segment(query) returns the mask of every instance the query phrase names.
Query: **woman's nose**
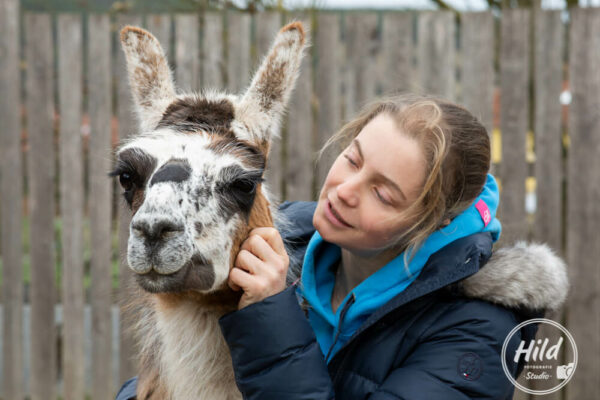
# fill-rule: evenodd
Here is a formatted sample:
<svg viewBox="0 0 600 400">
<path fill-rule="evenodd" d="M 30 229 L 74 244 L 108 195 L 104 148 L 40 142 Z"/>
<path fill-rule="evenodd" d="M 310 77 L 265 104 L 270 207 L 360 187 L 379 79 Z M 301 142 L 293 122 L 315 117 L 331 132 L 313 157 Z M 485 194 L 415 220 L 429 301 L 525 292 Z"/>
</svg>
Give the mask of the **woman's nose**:
<svg viewBox="0 0 600 400">
<path fill-rule="evenodd" d="M 351 207 L 356 207 L 359 202 L 359 183 L 357 179 L 348 179 L 337 186 L 336 190 L 338 198 L 348 206 Z"/>
</svg>

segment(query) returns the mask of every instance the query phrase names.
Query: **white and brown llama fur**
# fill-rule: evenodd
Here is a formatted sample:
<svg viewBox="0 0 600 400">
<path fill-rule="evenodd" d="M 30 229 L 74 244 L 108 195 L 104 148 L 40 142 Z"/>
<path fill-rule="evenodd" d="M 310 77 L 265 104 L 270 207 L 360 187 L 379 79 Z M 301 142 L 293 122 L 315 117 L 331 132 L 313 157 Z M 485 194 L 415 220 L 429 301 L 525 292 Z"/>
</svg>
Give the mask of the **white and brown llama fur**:
<svg viewBox="0 0 600 400">
<path fill-rule="evenodd" d="M 137 398 L 143 400 L 242 399 L 235 383 L 230 353 L 219 328 L 218 319 L 226 313 L 236 309 L 241 293 L 232 291 L 227 284 L 228 275 L 242 243 L 254 227 L 273 226 L 274 209 L 263 180 L 271 139 L 278 131 L 281 118 L 296 80 L 306 41 L 302 23 L 294 22 L 282 28 L 245 93 L 236 95 L 208 91 L 194 94 L 177 94 L 163 50 L 154 36 L 140 28 L 128 26 L 122 29 L 120 37 L 126 57 L 129 79 L 139 123 L 140 132 L 119 147 L 114 175 L 118 176 L 126 199 L 133 212 L 127 256 L 128 265 L 133 270 L 136 283 L 124 311 L 134 316 L 133 329 L 139 343 L 140 361 L 138 373 Z"/>
</svg>

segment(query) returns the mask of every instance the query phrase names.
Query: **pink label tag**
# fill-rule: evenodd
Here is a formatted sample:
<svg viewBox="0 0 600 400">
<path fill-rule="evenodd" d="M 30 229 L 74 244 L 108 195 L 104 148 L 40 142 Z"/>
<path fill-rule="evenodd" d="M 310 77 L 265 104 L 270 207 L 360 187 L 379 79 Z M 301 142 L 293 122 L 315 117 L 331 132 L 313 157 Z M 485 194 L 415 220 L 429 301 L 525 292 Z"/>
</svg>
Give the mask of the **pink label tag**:
<svg viewBox="0 0 600 400">
<path fill-rule="evenodd" d="M 490 223 L 491 219 L 491 214 L 487 205 L 482 199 L 480 199 L 475 206 L 480 214 L 481 217 L 484 222 L 484 227 L 488 225 Z"/>
</svg>

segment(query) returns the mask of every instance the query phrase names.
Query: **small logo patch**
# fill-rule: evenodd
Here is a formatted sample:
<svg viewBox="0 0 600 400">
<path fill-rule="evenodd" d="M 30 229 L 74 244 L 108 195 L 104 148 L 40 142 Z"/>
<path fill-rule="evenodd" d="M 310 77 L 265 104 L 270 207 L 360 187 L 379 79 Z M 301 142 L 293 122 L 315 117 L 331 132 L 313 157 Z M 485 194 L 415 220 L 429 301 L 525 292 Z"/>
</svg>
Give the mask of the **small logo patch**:
<svg viewBox="0 0 600 400">
<path fill-rule="evenodd" d="M 482 361 L 478 355 L 474 353 L 470 352 L 464 354 L 459 358 L 457 366 L 457 370 L 460 376 L 469 381 L 475 380 L 479 378 L 482 372 L 483 366 Z"/>
<path fill-rule="evenodd" d="M 488 225 L 490 223 L 491 219 L 491 214 L 487 205 L 482 199 L 480 199 L 475 206 L 479 213 L 484 223 L 484 227 Z"/>
</svg>

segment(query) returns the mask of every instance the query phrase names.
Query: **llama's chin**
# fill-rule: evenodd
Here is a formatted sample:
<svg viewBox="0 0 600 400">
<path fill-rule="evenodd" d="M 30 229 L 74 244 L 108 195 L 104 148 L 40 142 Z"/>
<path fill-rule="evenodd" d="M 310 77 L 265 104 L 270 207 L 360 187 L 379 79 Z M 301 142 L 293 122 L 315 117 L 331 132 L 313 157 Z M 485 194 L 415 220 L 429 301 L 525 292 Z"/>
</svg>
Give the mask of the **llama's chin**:
<svg viewBox="0 0 600 400">
<path fill-rule="evenodd" d="M 160 274 L 153 270 L 144 274 L 136 274 L 135 277 L 136 281 L 140 286 L 144 290 L 151 293 L 178 292 L 183 290 L 183 280 L 181 276 L 181 270 L 172 274 L 166 275 Z"/>
<path fill-rule="evenodd" d="M 200 255 L 196 254 L 181 268 L 176 272 L 169 274 L 161 274 L 152 269 L 147 273 L 135 275 L 136 282 L 146 291 L 152 293 L 179 292 L 192 290 L 201 292 L 210 290 L 215 282 L 215 273 L 212 264 Z"/>
</svg>

